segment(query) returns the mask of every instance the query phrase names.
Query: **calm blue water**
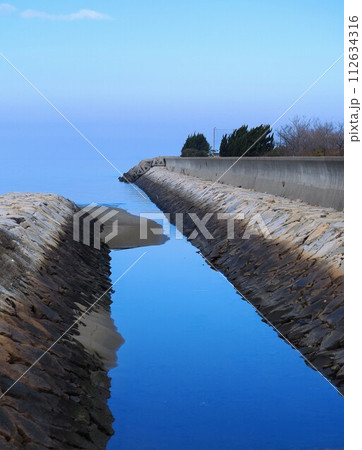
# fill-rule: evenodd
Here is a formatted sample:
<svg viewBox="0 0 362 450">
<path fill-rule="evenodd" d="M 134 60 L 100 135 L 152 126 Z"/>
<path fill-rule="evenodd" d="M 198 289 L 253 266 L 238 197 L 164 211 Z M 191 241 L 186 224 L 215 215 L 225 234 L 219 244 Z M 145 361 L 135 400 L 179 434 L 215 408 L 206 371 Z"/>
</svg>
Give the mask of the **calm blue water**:
<svg viewBox="0 0 362 450">
<path fill-rule="evenodd" d="M 278 337 L 271 327 L 263 323 L 252 307 L 239 296 L 220 274 L 211 269 L 188 241 L 175 239 L 175 231 L 172 226 L 171 239 L 163 246 L 112 252 L 112 267 L 114 280 L 146 250 L 147 254 L 120 282 L 113 297 L 112 314 L 126 342 L 118 351 L 118 367 L 111 371 L 112 383 L 111 399 L 109 403 L 116 420 L 114 424 L 115 434 L 109 443 L 108 449 L 250 449 L 337 448 L 343 446 L 343 399 L 320 375 L 306 366 L 300 355 Z M 128 186 L 122 186 L 122 205 L 132 213 L 158 211 L 156 206 L 144 200 Z"/>
<path fill-rule="evenodd" d="M 275 333 L 218 273 L 208 267 L 192 245 L 183 240 L 176 240 L 171 232 L 171 239 L 162 246 L 112 252 L 112 276 L 115 281 L 143 252 L 148 254 L 118 282 L 113 299 L 112 312 L 117 326 L 126 342 L 118 351 L 118 367 L 111 371 L 112 383 L 110 406 L 115 417 L 115 434 L 109 443 L 108 449 L 140 450 L 145 449 L 168 450 L 205 449 L 301 449 L 342 447 L 343 419 L 343 400 L 321 376 L 306 366 L 298 353 L 277 337 Z M 117 174 L 90 152 L 88 160 L 53 164 L 54 158 L 40 157 L 36 160 L 13 160 L 8 152 L 5 157 L 0 185 L 0 193 L 11 191 L 56 192 L 82 204 L 97 202 L 123 207 L 133 213 L 158 211 L 155 205 L 139 196 L 131 187 L 117 182 Z"/>
</svg>

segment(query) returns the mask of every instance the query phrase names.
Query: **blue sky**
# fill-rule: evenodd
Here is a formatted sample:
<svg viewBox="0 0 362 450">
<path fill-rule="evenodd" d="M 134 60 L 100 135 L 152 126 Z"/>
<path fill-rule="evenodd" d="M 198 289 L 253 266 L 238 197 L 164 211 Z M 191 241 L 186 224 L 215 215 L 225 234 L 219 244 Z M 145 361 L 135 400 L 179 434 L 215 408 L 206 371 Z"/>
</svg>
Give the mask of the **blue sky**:
<svg viewBox="0 0 362 450">
<path fill-rule="evenodd" d="M 0 51 L 16 65 L 39 89 L 105 153 L 121 162 L 159 154 L 178 154 L 187 134 L 194 131 L 204 132 L 211 142 L 213 127 L 234 128 L 246 123 L 252 126 L 262 123 L 272 123 L 343 51 L 343 1 L 225 0 L 170 0 L 74 1 L 10 1 L 0 7 Z M 59 158 L 70 159 L 81 156 L 85 150 L 74 132 L 19 76 L 5 61 L 0 58 L 0 114 L 2 147 L 15 149 L 27 140 L 29 148 L 45 149 L 53 141 Z M 285 121 L 297 114 L 333 121 L 343 121 L 343 64 L 341 60 L 324 78 L 286 117 Z"/>
</svg>

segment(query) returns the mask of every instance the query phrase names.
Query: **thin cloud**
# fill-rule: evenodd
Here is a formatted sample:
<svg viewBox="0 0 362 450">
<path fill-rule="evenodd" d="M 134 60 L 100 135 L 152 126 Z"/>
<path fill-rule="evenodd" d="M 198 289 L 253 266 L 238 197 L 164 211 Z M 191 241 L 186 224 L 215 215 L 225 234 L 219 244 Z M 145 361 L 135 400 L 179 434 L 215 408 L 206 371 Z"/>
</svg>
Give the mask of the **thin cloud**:
<svg viewBox="0 0 362 450">
<path fill-rule="evenodd" d="M 112 18 L 108 15 L 93 10 L 85 9 L 80 10 L 77 12 L 69 14 L 52 14 L 41 11 L 38 11 L 29 9 L 21 12 L 20 16 L 25 19 L 38 19 L 58 21 L 65 21 L 88 20 L 108 20 Z"/>
<path fill-rule="evenodd" d="M 7 3 L 0 3 L 0 15 L 5 14 L 11 13 L 15 11 L 16 11 L 17 8 L 14 6 Z"/>
</svg>

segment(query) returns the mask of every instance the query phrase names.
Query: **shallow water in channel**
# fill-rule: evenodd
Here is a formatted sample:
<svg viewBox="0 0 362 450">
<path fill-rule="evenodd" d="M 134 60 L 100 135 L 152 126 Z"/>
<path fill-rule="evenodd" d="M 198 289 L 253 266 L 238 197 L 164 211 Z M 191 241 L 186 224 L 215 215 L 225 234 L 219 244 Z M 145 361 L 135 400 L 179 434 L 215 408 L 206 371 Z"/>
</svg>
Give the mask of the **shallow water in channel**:
<svg viewBox="0 0 362 450">
<path fill-rule="evenodd" d="M 115 434 L 109 442 L 108 449 L 250 449 L 343 448 L 343 399 L 327 381 L 306 365 L 300 355 L 278 336 L 220 274 L 209 267 L 195 248 L 188 241 L 175 238 L 175 230 L 172 225 L 170 240 L 159 246 L 112 251 L 112 278 L 114 282 L 142 253 L 147 252 L 135 266 L 117 283 L 113 296 L 112 315 L 125 343 L 118 351 L 118 366 L 111 370 L 112 386 L 109 404 L 115 419 L 114 426 Z M 114 204 L 134 214 L 159 211 L 156 206 L 143 198 L 129 186 L 123 185 L 117 189 L 123 204 Z"/>
</svg>

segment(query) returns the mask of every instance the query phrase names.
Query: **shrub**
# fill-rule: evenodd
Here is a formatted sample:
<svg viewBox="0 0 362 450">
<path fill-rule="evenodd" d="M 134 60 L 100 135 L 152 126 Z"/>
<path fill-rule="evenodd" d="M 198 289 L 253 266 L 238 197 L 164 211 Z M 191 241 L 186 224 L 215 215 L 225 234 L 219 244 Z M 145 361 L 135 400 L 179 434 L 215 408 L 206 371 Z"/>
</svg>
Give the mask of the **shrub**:
<svg viewBox="0 0 362 450">
<path fill-rule="evenodd" d="M 194 134 L 188 136 L 182 148 L 181 153 L 181 157 L 193 157 L 202 156 L 200 157 L 208 156 L 211 148 L 207 140 L 203 134 L 199 133 L 198 134 L 194 133 Z"/>
</svg>

